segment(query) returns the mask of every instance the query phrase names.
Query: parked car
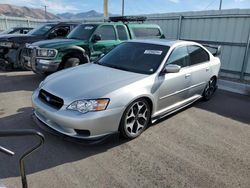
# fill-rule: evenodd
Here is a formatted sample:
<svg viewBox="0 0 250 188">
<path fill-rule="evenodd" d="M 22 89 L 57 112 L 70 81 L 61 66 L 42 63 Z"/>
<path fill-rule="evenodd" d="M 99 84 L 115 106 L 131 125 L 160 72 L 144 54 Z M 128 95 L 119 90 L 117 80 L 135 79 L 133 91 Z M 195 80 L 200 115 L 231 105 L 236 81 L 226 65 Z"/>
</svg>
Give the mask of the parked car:
<svg viewBox="0 0 250 188">
<path fill-rule="evenodd" d="M 0 32 L 0 35 L 13 34 L 26 34 L 33 29 L 35 28 L 29 27 L 13 27 L 11 28 L 10 28 L 4 31 Z"/>
<path fill-rule="evenodd" d="M 23 48 L 28 43 L 32 43 L 41 40 L 56 38 L 64 38 L 74 27 L 78 25 L 78 23 L 64 22 L 59 22 L 54 23 L 48 23 L 30 31 L 28 34 L 24 35 L 16 34 L 12 34 L 4 35 L 0 36 L 0 62 L 2 66 L 4 66 L 9 69 L 16 68 L 22 68 L 22 60 L 21 55 L 20 55 Z"/>
<path fill-rule="evenodd" d="M 149 125 L 149 124 L 186 106 L 202 98 L 209 100 L 216 90 L 218 73 L 220 68 L 220 62 L 219 58 L 212 55 L 208 50 L 198 43 L 183 41 L 171 41 L 163 39 L 156 40 L 139 40 L 124 42 L 94 63 L 89 63 L 76 67 L 63 70 L 48 76 L 33 93 L 32 98 L 35 116 L 43 125 L 63 134 L 72 137 L 84 139 L 98 139 L 104 136 L 119 131 L 125 137 L 131 139 L 138 137 Z"/>
<path fill-rule="evenodd" d="M 124 41 L 137 38 L 162 38 L 164 37 L 163 33 L 158 25 L 152 24 L 138 23 L 140 19 L 136 18 L 136 23 L 130 23 L 126 17 L 126 22 L 122 22 L 118 20 L 125 21 L 123 17 L 118 17 L 121 19 L 115 19 L 113 18 L 111 22 L 97 23 L 88 23 L 80 25 L 71 32 L 67 37 L 67 39 L 58 39 L 47 41 L 40 41 L 32 44 L 27 47 L 24 51 L 22 55 L 25 60 L 24 66 L 33 70 L 34 72 L 42 74 L 46 74 L 70 67 L 77 66 L 77 65 L 87 63 L 89 60 L 92 61 L 98 58 L 103 54 L 105 54 L 119 44 Z"/>
</svg>

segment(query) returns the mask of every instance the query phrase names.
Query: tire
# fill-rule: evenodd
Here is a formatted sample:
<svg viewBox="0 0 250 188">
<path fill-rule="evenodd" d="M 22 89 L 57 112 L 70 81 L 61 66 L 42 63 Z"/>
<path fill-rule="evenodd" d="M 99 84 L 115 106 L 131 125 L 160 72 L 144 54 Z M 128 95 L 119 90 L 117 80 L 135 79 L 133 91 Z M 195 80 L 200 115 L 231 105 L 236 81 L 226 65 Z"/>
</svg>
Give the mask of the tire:
<svg viewBox="0 0 250 188">
<path fill-rule="evenodd" d="M 217 88 L 217 79 L 214 77 L 212 77 L 209 81 L 203 93 L 203 99 L 206 101 L 210 100 L 214 94 Z"/>
<path fill-rule="evenodd" d="M 73 55 L 69 55 L 65 57 L 59 68 L 59 70 L 65 69 L 68 68 L 73 67 L 89 62 L 89 59 L 87 55 L 85 56 L 83 56 L 79 54 L 71 54 Z"/>
<path fill-rule="evenodd" d="M 150 107 L 146 99 L 141 98 L 131 103 L 126 109 L 123 115 L 120 123 L 119 130 L 121 134 L 122 137 L 129 139 L 133 139 L 137 137 L 149 126 L 150 122 L 151 115 L 151 111 Z"/>
</svg>

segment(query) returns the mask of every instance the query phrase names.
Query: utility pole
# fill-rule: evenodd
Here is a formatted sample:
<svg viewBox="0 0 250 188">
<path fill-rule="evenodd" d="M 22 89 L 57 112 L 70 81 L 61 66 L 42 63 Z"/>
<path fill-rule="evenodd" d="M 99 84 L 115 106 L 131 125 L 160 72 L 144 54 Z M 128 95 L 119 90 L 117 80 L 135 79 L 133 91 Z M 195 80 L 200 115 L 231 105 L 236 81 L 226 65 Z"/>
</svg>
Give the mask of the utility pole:
<svg viewBox="0 0 250 188">
<path fill-rule="evenodd" d="M 124 16 L 124 0 L 122 0 L 122 16 Z"/>
<path fill-rule="evenodd" d="M 222 1 L 224 0 L 220 0 L 219 10 L 221 10 L 222 6 Z"/>
<path fill-rule="evenodd" d="M 45 4 L 44 9 L 45 7 L 44 12 L 45 16 L 44 14 L 45 19 L 47 19 L 47 6 Z"/>
<path fill-rule="evenodd" d="M 104 0 L 104 17 L 107 18 L 108 16 L 108 0 Z"/>
</svg>

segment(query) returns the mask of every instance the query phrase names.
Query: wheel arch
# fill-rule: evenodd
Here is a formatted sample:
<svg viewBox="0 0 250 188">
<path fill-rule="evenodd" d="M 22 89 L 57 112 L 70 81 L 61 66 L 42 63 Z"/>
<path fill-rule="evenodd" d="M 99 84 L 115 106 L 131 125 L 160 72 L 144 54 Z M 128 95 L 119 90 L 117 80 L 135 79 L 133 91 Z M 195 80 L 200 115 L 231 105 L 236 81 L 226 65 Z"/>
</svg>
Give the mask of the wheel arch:
<svg viewBox="0 0 250 188">
<path fill-rule="evenodd" d="M 144 95 L 140 95 L 142 96 L 139 96 L 133 99 L 129 102 L 128 103 L 125 108 L 124 113 L 125 111 L 130 104 L 139 99 L 145 99 L 148 103 L 150 107 L 151 112 L 151 116 L 152 114 L 154 109 L 154 105 L 153 100 L 150 96 Z"/>
<path fill-rule="evenodd" d="M 69 46 L 61 49 L 60 48 L 60 52 L 64 55 L 62 55 L 61 62 L 59 67 L 62 67 L 66 60 L 70 57 L 76 55 L 76 54 L 80 56 L 82 61 L 86 61 L 87 64 L 89 61 L 89 54 L 88 54 L 89 52 L 87 48 L 86 50 L 78 46 Z"/>
</svg>

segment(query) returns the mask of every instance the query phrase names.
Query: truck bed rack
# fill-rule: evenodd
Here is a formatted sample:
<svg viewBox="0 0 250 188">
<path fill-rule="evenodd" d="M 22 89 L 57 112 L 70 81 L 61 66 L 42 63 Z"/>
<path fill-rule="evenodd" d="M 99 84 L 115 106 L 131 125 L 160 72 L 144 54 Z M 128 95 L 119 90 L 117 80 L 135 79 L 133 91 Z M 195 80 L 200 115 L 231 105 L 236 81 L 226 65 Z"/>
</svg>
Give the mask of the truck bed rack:
<svg viewBox="0 0 250 188">
<path fill-rule="evenodd" d="M 117 16 L 113 17 L 109 17 L 109 21 L 116 22 L 120 22 L 118 21 L 125 22 L 144 22 L 147 18 L 143 16 Z"/>
</svg>

